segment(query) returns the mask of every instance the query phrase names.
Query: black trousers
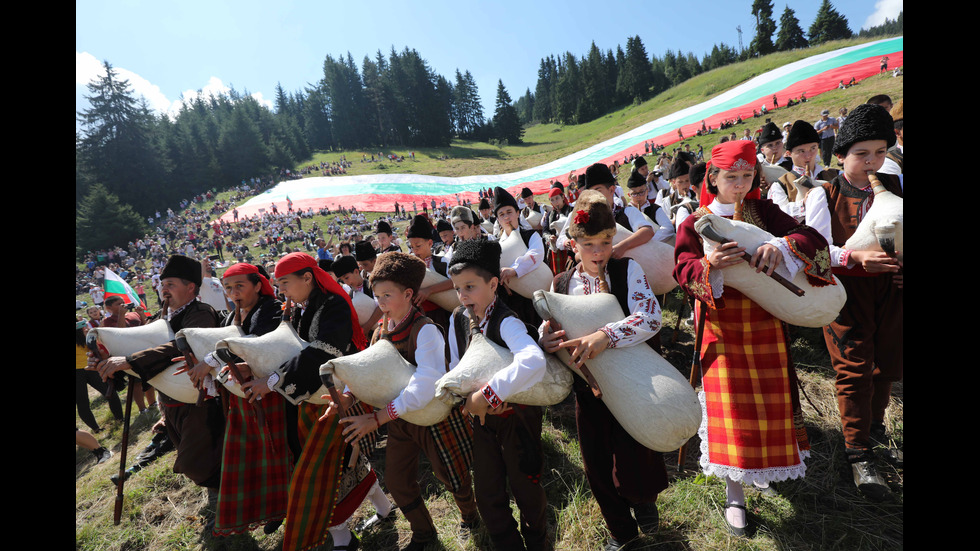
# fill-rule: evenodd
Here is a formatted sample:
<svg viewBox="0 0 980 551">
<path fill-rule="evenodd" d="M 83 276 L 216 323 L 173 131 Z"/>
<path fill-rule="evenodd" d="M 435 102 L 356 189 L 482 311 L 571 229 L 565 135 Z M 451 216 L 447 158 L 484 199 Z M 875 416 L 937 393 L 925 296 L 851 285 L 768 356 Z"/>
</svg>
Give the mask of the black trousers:
<svg viewBox="0 0 980 551">
<path fill-rule="evenodd" d="M 84 369 L 76 369 L 76 407 L 79 416 L 86 425 L 94 431 L 99 431 L 100 428 L 91 410 L 87 387 L 91 386 L 101 394 L 105 394 L 107 387 L 107 383 L 102 381 L 97 372 Z M 123 412 L 121 403 L 117 392 L 111 392 L 108 398 L 110 409 L 114 417 L 118 420 L 123 420 Z"/>
<path fill-rule="evenodd" d="M 600 399 L 596 398 L 583 380 L 576 378 L 574 388 L 576 399 L 576 421 L 587 480 L 612 536 L 621 542 L 628 541 L 638 535 L 638 526 L 630 511 L 633 505 L 655 502 L 659 493 L 668 486 L 666 469 L 661 453 L 646 448 L 629 435 Z"/>
</svg>

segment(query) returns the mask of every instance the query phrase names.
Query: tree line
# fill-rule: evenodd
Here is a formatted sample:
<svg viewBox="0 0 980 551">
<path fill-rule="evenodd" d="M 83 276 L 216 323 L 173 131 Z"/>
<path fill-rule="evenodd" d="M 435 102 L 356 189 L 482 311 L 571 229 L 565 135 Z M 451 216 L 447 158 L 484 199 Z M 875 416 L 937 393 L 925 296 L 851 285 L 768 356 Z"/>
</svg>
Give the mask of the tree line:
<svg viewBox="0 0 980 551">
<path fill-rule="evenodd" d="M 846 18 L 836 11 L 828 0 L 824 0 L 808 32 L 804 32 L 794 11 L 787 6 L 780 17 L 778 33 L 771 0 L 754 0 L 750 10 L 756 20 L 756 34 L 746 50 L 722 43 L 714 45 L 711 51 L 698 58 L 694 53 L 668 50 L 661 56 L 649 55 L 639 35 L 628 38 L 625 50 L 619 45 L 614 52 L 610 49 L 602 52 L 593 41 L 587 54 L 576 56 L 570 52 L 541 58 L 535 90 L 528 89 L 514 104 L 524 125 L 537 123 L 576 124 L 588 122 L 632 103 L 640 103 L 703 72 L 770 53 L 809 47 L 833 40 L 853 37 Z M 873 31 L 879 34 L 901 33 L 902 18 L 899 14 L 899 19 Z"/>
</svg>

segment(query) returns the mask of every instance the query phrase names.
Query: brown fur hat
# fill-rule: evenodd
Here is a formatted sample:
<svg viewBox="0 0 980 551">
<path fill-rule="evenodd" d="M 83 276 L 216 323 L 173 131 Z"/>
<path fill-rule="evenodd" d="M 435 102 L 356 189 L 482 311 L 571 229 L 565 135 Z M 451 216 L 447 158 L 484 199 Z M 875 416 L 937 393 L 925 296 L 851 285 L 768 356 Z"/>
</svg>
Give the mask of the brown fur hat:
<svg viewBox="0 0 980 551">
<path fill-rule="evenodd" d="M 568 235 L 574 239 L 600 236 L 611 237 L 616 234 L 616 223 L 611 209 L 602 194 L 594 190 L 584 190 L 576 201 L 574 210 L 569 214 L 572 218 L 568 226 Z"/>
<path fill-rule="evenodd" d="M 407 253 L 396 251 L 380 254 L 370 277 L 370 283 L 372 287 L 379 281 L 390 281 L 411 289 L 417 294 L 421 286 L 427 268 L 425 262 L 416 256 Z"/>
</svg>

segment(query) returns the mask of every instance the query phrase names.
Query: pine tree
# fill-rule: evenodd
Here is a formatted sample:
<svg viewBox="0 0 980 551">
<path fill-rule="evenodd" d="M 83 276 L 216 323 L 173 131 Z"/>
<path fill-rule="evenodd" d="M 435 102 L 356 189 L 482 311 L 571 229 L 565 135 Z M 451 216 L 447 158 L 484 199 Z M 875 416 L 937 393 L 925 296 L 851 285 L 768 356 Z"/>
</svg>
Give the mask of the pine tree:
<svg viewBox="0 0 980 551">
<path fill-rule="evenodd" d="M 89 251 L 104 249 L 138 238 L 146 234 L 146 223 L 130 206 L 121 202 L 117 196 L 111 193 L 102 184 L 94 184 L 76 208 L 76 258 L 81 258 L 83 254 Z"/>
<path fill-rule="evenodd" d="M 829 0 L 823 0 L 815 19 L 809 30 L 809 42 L 811 46 L 818 45 L 828 41 L 849 38 L 854 36 L 848 25 L 847 19 L 837 11 L 831 4 Z"/>
<path fill-rule="evenodd" d="M 639 103 L 645 100 L 649 95 L 653 80 L 651 61 L 639 36 L 628 38 L 624 64 L 620 70 L 617 88 L 629 102 Z"/>
<path fill-rule="evenodd" d="M 495 113 L 492 121 L 495 132 L 495 137 L 499 140 L 507 140 L 508 144 L 522 143 L 522 139 L 524 130 L 520 123 L 516 108 L 512 105 L 512 101 L 508 93 L 501 80 L 498 80 L 498 85 L 495 106 Z"/>
<path fill-rule="evenodd" d="M 751 13 L 757 18 L 756 35 L 750 45 L 750 51 L 753 56 L 759 56 L 766 55 L 775 51 L 775 48 L 772 41 L 772 37 L 776 29 L 776 25 L 773 19 L 773 9 L 772 0 L 754 0 Z"/>
<path fill-rule="evenodd" d="M 553 58 L 543 58 L 540 63 L 538 73 L 538 78 L 534 95 L 537 99 L 534 106 L 533 119 L 543 123 L 553 122 L 554 118 L 553 101 L 555 78 L 555 67 L 553 62 Z"/>
<path fill-rule="evenodd" d="M 777 51 L 784 51 L 808 47 L 809 44 L 806 38 L 794 11 L 786 6 L 780 20 L 780 26 L 775 45 Z"/>
<path fill-rule="evenodd" d="M 135 98 L 127 80 L 122 79 L 106 60 L 103 65 L 105 75 L 95 78 L 88 86 L 90 108 L 76 114 L 83 130 L 81 139 L 77 141 L 77 163 L 86 176 L 82 181 L 101 182 L 112 193 L 141 212 L 147 212 L 155 206 L 152 197 L 146 190 L 161 189 L 166 183 L 166 162 L 154 134 L 156 122 L 146 103 Z M 77 189 L 76 199 L 88 190 Z"/>
</svg>

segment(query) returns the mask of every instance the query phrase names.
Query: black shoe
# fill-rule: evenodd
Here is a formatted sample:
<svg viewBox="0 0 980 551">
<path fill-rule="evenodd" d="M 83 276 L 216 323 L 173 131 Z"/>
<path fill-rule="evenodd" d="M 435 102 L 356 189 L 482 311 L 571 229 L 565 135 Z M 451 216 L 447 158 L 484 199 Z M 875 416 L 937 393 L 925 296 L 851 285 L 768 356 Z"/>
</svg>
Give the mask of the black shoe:
<svg viewBox="0 0 980 551">
<path fill-rule="evenodd" d="M 119 477 L 118 473 L 117 473 L 110 476 L 110 479 L 114 485 L 119 486 Z M 129 469 L 124 472 L 123 480 L 126 481 L 131 476 L 133 471 Z"/>
<path fill-rule="evenodd" d="M 748 521 L 747 508 L 743 505 L 728 503 L 723 510 L 723 514 L 726 526 L 730 534 L 737 537 L 742 537 L 746 535 L 747 524 L 743 527 L 738 527 L 731 524 L 728 520 L 727 514 L 725 512 L 729 508 L 737 508 L 746 512 L 746 524 Z"/>
<path fill-rule="evenodd" d="M 276 532 L 281 525 L 282 525 L 283 521 L 282 519 L 279 520 L 271 521 L 265 524 L 263 531 L 266 535 L 270 535 Z"/>
<path fill-rule="evenodd" d="M 653 503 L 645 503 L 632 506 L 635 518 L 641 532 L 648 535 L 653 535 L 659 530 L 659 512 L 655 502 Z"/>
<path fill-rule="evenodd" d="M 870 498 L 877 501 L 883 500 L 890 494 L 890 490 L 885 482 L 878 473 L 873 458 L 860 461 L 854 461 L 851 465 L 854 482 L 860 492 Z"/>
<path fill-rule="evenodd" d="M 622 543 L 611 536 L 607 541 L 602 551 L 624 551 L 628 550 L 633 540 Z"/>
<path fill-rule="evenodd" d="M 884 423 L 873 423 L 871 427 L 870 436 L 870 440 L 876 454 L 890 464 L 898 468 L 903 468 L 903 451 L 897 447 L 892 439 L 887 435 Z"/>
<path fill-rule="evenodd" d="M 103 447 L 93 452 L 96 457 L 97 461 L 97 465 L 105 462 L 113 456 L 112 451 L 107 449 Z"/>
<path fill-rule="evenodd" d="M 625 542 L 622 542 L 611 536 L 606 541 L 606 546 L 602 548 L 602 551 L 626 551 L 632 547 L 635 540 L 635 538 Z"/>
<path fill-rule="evenodd" d="M 465 520 L 460 523 L 460 530 L 467 530 L 471 532 L 477 530 L 481 525 L 481 520 L 479 516 L 475 516 L 469 520 Z"/>
<path fill-rule="evenodd" d="M 395 508 L 392 508 L 386 516 L 382 517 L 376 514 L 362 522 L 355 528 L 357 532 L 362 532 L 375 527 L 383 528 L 389 526 L 394 523 L 395 517 Z"/>
</svg>

